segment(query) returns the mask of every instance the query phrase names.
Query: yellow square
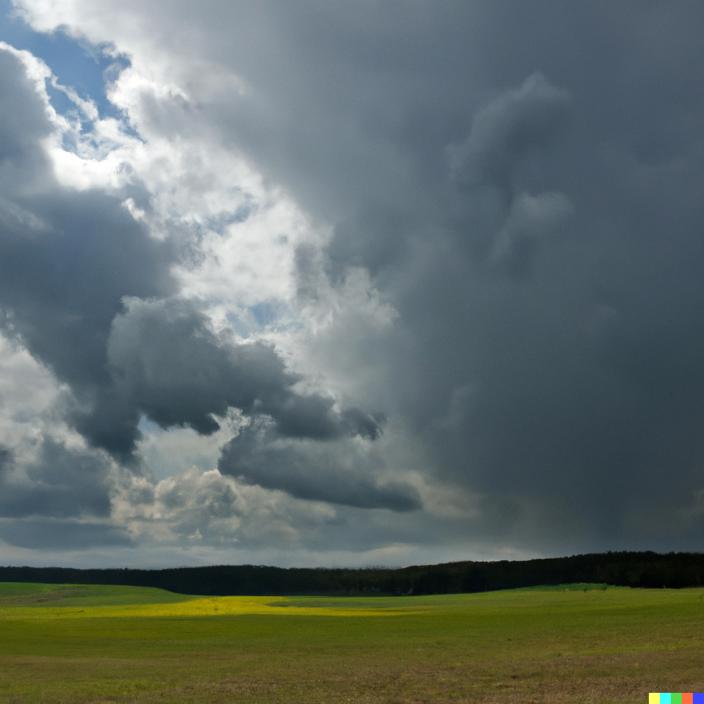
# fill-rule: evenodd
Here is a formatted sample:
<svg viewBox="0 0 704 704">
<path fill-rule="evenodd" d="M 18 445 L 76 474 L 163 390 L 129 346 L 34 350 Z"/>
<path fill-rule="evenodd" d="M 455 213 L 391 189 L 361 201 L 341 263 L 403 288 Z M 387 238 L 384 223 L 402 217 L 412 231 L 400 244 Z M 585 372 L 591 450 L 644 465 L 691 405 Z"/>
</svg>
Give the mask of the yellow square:
<svg viewBox="0 0 704 704">
<path fill-rule="evenodd" d="M 648 704 L 660 704 L 660 694 L 658 693 L 649 693 L 649 697 Z"/>
</svg>

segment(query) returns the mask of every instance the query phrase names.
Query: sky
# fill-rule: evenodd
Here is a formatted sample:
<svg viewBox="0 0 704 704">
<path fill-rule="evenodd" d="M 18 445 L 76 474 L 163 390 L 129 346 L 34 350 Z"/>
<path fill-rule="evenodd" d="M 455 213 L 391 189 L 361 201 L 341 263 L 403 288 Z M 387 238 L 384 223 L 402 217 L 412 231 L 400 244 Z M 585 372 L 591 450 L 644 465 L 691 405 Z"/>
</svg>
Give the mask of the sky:
<svg viewBox="0 0 704 704">
<path fill-rule="evenodd" d="M 397 565 L 467 559 L 508 559 L 620 549 L 701 550 L 704 524 L 704 80 L 703 4 L 694 0 L 556 3 L 546 0 L 278 1 L 0 0 L 0 564 L 151 567 L 232 563 L 344 566 Z"/>
</svg>

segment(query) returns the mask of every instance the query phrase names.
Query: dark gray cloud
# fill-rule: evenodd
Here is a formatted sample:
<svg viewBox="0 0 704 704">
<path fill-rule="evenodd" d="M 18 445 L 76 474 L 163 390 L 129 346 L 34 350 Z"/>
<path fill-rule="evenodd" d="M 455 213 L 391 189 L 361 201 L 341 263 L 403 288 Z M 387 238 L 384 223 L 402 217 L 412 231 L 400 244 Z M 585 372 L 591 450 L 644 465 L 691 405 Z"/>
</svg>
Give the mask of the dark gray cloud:
<svg viewBox="0 0 704 704">
<path fill-rule="evenodd" d="M 484 494 L 486 507 L 512 504 L 517 523 L 535 546 L 554 544 L 557 533 L 565 546 L 604 547 L 638 542 L 648 531 L 644 515 L 656 516 L 661 528 L 678 523 L 671 545 L 697 534 L 698 521 L 678 522 L 679 506 L 695 506 L 704 449 L 700 440 L 704 300 L 701 235 L 704 152 L 700 130 L 704 109 L 700 88 L 704 49 L 698 33 L 704 10 L 698 3 L 498 3 L 405 4 L 401 14 L 394 5 L 310 3 L 233 6 L 217 3 L 198 16 L 185 4 L 169 17 L 159 11 L 160 45 L 167 52 L 178 46 L 232 68 L 252 90 L 235 99 L 206 96 L 201 108 L 225 141 L 241 149 L 315 215 L 334 225 L 328 269 L 338 279 L 347 267 L 365 265 L 385 297 L 399 312 L 398 323 L 384 342 L 376 341 L 377 376 L 358 395 L 404 424 L 424 449 L 428 472 Z M 358 364 L 366 369 L 366 346 L 339 329 L 329 347 L 333 368 L 335 351 L 359 350 Z M 311 260 L 302 255 L 302 291 L 311 295 Z M 487 514 L 484 531 L 496 531 L 496 523 Z M 256 476 L 273 472 L 264 462 Z M 142 11 L 129 4 L 124 15 Z"/>
<path fill-rule="evenodd" d="M 126 311 L 115 318 L 108 344 L 108 359 L 119 392 L 130 407 L 140 410 L 162 426 L 188 425 L 204 435 L 213 432 L 219 427 L 212 414 L 224 416 L 230 407 L 238 408 L 248 415 L 267 415 L 275 421 L 278 433 L 285 436 L 325 440 L 358 435 L 375 440 L 380 433 L 380 420 L 354 408 L 336 411 L 333 399 L 316 394 L 299 394 L 293 388 L 299 377 L 288 371 L 280 357 L 271 346 L 261 343 L 237 344 L 210 331 L 205 316 L 188 303 L 176 300 L 148 301 L 133 299 L 126 302 Z"/>
<path fill-rule="evenodd" d="M 12 451 L 8 448 L 4 446 L 0 445 L 0 480 L 4 473 L 8 471 L 12 465 L 13 461 L 13 455 Z"/>
<path fill-rule="evenodd" d="M 122 527 L 111 524 L 92 521 L 79 521 L 73 520 L 63 521 L 47 519 L 0 520 L 0 539 L 10 544 L 18 547 L 39 550 L 57 550 L 78 551 L 93 547 L 125 547 L 134 544 L 129 535 Z"/>
<path fill-rule="evenodd" d="M 478 111 L 472 122 L 469 135 L 464 141 L 447 149 L 451 180 L 458 191 L 453 224 L 462 239 L 471 245 L 473 254 L 485 257 L 500 269 L 514 275 L 528 274 L 539 242 L 558 232 L 573 209 L 566 194 L 553 191 L 532 192 L 536 188 L 535 167 L 563 129 L 569 116 L 570 100 L 568 93 L 555 87 L 542 74 L 532 74 L 518 88 L 506 90 Z"/>
<path fill-rule="evenodd" d="M 149 237 L 144 227 L 133 219 L 118 199 L 98 191 L 76 191 L 61 187 L 52 177 L 52 169 L 39 143 L 51 130 L 44 106 L 17 58 L 8 52 L 0 51 L 0 90 L 3 96 L 3 111 L 12 111 L 14 118 L 4 122 L 3 150 L 0 154 L 0 178 L 3 184 L 3 199 L 0 203 L 0 322 L 5 333 L 18 337 L 34 357 L 50 368 L 60 380 L 69 384 L 78 402 L 89 416 L 99 400 L 112 393 L 106 348 L 113 318 L 122 310 L 122 296 L 162 296 L 173 289 L 169 273 L 170 256 L 166 246 Z M 78 423 L 90 441 L 113 452 L 128 454 L 135 442 L 137 417 L 125 408 L 103 433 Z"/>
<path fill-rule="evenodd" d="M 453 177 L 460 185 L 469 189 L 485 187 L 493 183 L 509 196 L 514 186 L 514 173 L 519 162 L 552 141 L 556 132 L 563 124 L 568 114 L 570 99 L 567 93 L 551 84 L 541 73 L 529 75 L 519 88 L 505 91 L 478 111 L 473 119 L 469 135 L 462 143 L 451 149 L 451 164 Z"/>
<path fill-rule="evenodd" d="M 393 3 L 171 3 L 168 9 L 136 0 L 104 3 L 104 39 L 168 58 L 181 80 L 190 81 L 194 104 L 142 106 L 155 125 L 176 135 L 198 129 L 244 153 L 316 218 L 334 228 L 324 268 L 336 285 L 355 266 L 365 266 L 384 299 L 399 312 L 397 322 L 370 346 L 358 328 L 336 327 L 325 351 L 328 368 L 359 379 L 356 397 L 361 407 L 382 409 L 422 451 L 417 462 L 429 481 L 453 483 L 481 497 L 481 517 L 472 520 L 472 536 L 488 543 L 500 534 L 506 541 L 534 549 L 573 550 L 658 543 L 658 548 L 694 545 L 701 534 L 704 308 L 701 183 L 704 182 L 702 3 L 406 2 L 401 12 Z M 196 354 L 225 367 L 224 380 L 258 372 L 272 358 L 257 347 L 257 360 L 230 364 L 220 342 L 207 335 L 189 313 L 162 303 L 141 302 L 114 311 L 101 329 L 100 356 L 88 356 L 85 367 L 110 375 L 110 384 L 89 384 L 87 405 L 110 413 L 84 416 L 110 433 L 122 420 L 134 430 L 134 413 L 156 414 L 162 423 L 212 429 L 208 417 L 236 397 L 246 408 L 265 408 L 278 424 L 278 435 L 250 441 L 245 434 L 225 449 L 222 471 L 309 498 L 348 502 L 361 485 L 345 488 L 345 432 L 364 432 L 322 396 L 305 396 L 291 392 L 293 380 L 272 361 L 270 389 L 233 392 L 228 381 L 206 400 L 182 379 L 173 389 L 149 383 L 145 371 L 156 366 L 143 355 L 159 349 L 169 366 L 187 379 L 193 367 L 164 350 L 174 330 L 191 330 Z M 191 67 L 193 56 L 235 73 L 246 89 L 234 96 L 231 90 L 198 89 L 202 64 Z M 121 344 L 164 306 L 164 329 L 136 349 Z M 300 252 L 301 294 L 315 300 L 315 258 Z M 148 291 L 140 278 L 119 296 L 163 299 L 164 290 Z M 19 201 L 3 217 L 34 223 L 34 211 Z M 21 174 L 31 160 L 9 160 L 6 173 Z M 293 436 L 333 438 L 342 444 L 313 444 Z M 29 113 L 28 129 L 44 129 Z M 366 436 L 378 433 L 372 418 Z"/>
<path fill-rule="evenodd" d="M 369 456 L 354 440 L 346 443 L 322 444 L 300 439 L 295 440 L 279 437 L 273 424 L 255 423 L 246 428 L 224 447 L 219 464 L 220 471 L 252 484 L 283 491 L 295 497 L 362 508 L 386 508 L 396 511 L 411 511 L 421 507 L 420 495 L 413 486 L 401 481 L 383 481 L 374 476 L 380 460 Z"/>
<path fill-rule="evenodd" d="M 21 467 L 22 472 L 0 477 L 0 518 L 42 517 L 59 519 L 89 517 L 107 518 L 110 514 L 111 508 L 110 463 L 100 452 L 69 448 L 46 437 L 40 445 L 36 461 Z"/>
<path fill-rule="evenodd" d="M 357 434 L 374 439 L 380 433 L 380 421 L 356 409 L 337 411 L 333 399 L 314 394 L 299 394 L 292 388 L 299 378 L 287 371 L 277 352 L 263 344 L 234 345 L 211 333 L 205 317 L 186 303 L 166 298 L 176 291 L 170 272 L 176 256 L 170 244 L 155 240 L 116 197 L 95 190 L 77 191 L 61 187 L 51 176 L 51 169 L 39 141 L 51 131 L 44 106 L 16 57 L 4 51 L 0 53 L 0 89 L 5 112 L 12 108 L 12 117 L 5 122 L 0 167 L 7 200 L 0 201 L 0 322 L 5 332 L 19 338 L 29 351 L 70 387 L 72 394 L 66 401 L 66 416 L 90 443 L 125 461 L 131 460 L 140 434 L 138 424 L 142 412 L 164 427 L 189 426 L 200 433 L 212 433 L 219 427 L 212 415 L 225 415 L 230 406 L 251 414 L 267 414 L 276 420 L 280 434 L 325 440 Z"/>
</svg>

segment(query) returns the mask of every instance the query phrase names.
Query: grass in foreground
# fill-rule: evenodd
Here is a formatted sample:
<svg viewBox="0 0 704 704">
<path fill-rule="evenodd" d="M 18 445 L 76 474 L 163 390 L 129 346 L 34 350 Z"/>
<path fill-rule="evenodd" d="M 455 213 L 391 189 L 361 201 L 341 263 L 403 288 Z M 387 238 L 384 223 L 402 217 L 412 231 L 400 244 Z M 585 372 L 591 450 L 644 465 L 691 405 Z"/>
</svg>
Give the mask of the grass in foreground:
<svg viewBox="0 0 704 704">
<path fill-rule="evenodd" d="M 704 684 L 704 590 L 637 590 L 576 585 L 466 595 L 362 598 L 278 597 L 187 597 L 156 589 L 100 586 L 0 584 L 0 702 L 31 704 L 237 702 L 394 704 L 468 702 L 529 702 L 597 704 L 647 701 L 647 691 L 700 691 Z"/>
</svg>

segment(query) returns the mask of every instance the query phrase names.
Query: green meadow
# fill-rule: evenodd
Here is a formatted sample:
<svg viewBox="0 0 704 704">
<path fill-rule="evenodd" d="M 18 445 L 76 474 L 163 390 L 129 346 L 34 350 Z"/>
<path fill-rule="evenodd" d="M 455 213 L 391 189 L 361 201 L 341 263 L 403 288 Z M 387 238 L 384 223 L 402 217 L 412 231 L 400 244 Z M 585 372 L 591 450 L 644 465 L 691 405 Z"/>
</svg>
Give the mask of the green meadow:
<svg viewBox="0 0 704 704">
<path fill-rule="evenodd" d="M 0 583 L 0 701 L 14 703 L 226 703 L 328 703 L 565 702 L 602 704 L 647 701 L 647 691 L 690 691 L 704 688 L 704 589 L 644 590 L 588 585 L 573 585 L 461 595 L 345 598 L 295 597 L 190 597 L 148 588 Z"/>
</svg>

